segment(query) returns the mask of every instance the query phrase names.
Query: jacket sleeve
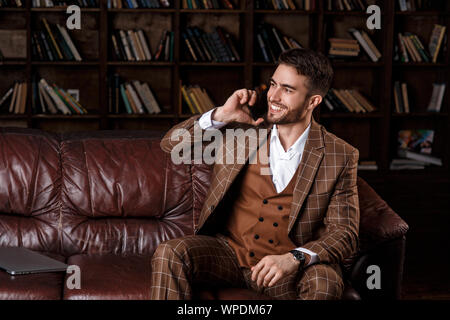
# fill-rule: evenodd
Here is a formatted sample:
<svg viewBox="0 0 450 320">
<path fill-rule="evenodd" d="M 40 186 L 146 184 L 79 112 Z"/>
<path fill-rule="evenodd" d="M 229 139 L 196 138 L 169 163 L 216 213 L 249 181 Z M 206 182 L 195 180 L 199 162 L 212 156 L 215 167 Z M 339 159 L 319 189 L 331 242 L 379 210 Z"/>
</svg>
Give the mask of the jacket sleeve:
<svg viewBox="0 0 450 320">
<path fill-rule="evenodd" d="M 324 263 L 337 264 L 357 250 L 360 213 L 357 186 L 357 168 L 359 153 L 357 149 L 354 149 L 339 177 L 334 191 L 331 197 L 330 202 L 324 220 L 324 227 L 318 239 L 309 242 L 301 246 L 318 254 L 320 263 Z"/>
</svg>

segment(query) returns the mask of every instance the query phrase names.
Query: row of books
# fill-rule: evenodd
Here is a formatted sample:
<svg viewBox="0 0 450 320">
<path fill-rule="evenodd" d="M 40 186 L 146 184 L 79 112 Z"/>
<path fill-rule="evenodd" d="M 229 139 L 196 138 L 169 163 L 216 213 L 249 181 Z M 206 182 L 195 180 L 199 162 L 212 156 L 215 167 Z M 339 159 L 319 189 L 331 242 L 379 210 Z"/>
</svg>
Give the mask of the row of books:
<svg viewBox="0 0 450 320">
<path fill-rule="evenodd" d="M 107 8 L 109 9 L 113 8 L 114 9 L 120 9 L 125 8 L 129 9 L 150 8 L 166 8 L 170 7 L 170 2 L 167 0 L 108 0 L 107 3 Z"/>
<path fill-rule="evenodd" d="M 112 33 L 111 37 L 114 51 L 115 59 L 122 61 L 148 61 L 153 60 L 158 61 L 173 61 L 174 36 L 174 32 L 166 30 L 163 31 L 161 39 L 153 55 L 151 52 L 151 48 L 148 42 L 145 33 L 141 28 L 137 30 L 116 30 Z"/>
<path fill-rule="evenodd" d="M 262 0 L 256 0 L 255 5 L 256 9 L 269 10 L 307 10 L 305 11 L 315 10 L 315 0 L 302 0 L 298 1 L 290 0 L 274 0 L 270 1 Z"/>
<path fill-rule="evenodd" d="M 347 58 L 358 57 L 360 53 L 360 45 L 369 57 L 373 62 L 377 62 L 382 56 L 382 55 L 369 36 L 364 30 L 358 30 L 354 28 L 351 28 L 347 31 L 357 40 L 342 38 L 330 38 L 329 40 L 330 44 L 329 55 L 330 58 Z"/>
<path fill-rule="evenodd" d="M 436 63 L 445 34 L 446 28 L 445 26 L 435 24 L 432 33 L 427 50 L 417 35 L 407 32 L 403 33 L 398 33 L 398 40 L 397 53 L 394 60 L 403 62 L 407 63 L 411 61 L 416 62 Z"/>
<path fill-rule="evenodd" d="M 236 46 L 234 40 L 230 34 L 220 27 L 216 27 L 214 31 L 209 33 L 206 32 L 197 27 L 189 27 L 185 29 L 187 30 L 180 32 L 185 44 L 185 51 L 188 51 L 187 56 L 191 59 L 196 62 L 239 62 L 241 59 Z"/>
<path fill-rule="evenodd" d="M 434 10 L 443 10 L 445 6 L 445 1 L 447 0 L 442 0 L 438 1 L 434 0 L 430 1 L 431 0 L 398 0 L 398 3 L 400 11 L 413 11 Z"/>
<path fill-rule="evenodd" d="M 358 170 L 361 171 L 361 170 L 368 171 L 374 171 L 378 170 L 378 166 L 376 162 L 377 161 L 369 160 L 360 160 L 358 164 Z"/>
<path fill-rule="evenodd" d="M 72 5 L 76 5 L 80 7 L 89 8 L 98 8 L 99 4 L 97 0 L 72 0 L 68 1 L 48 0 L 32 0 L 32 7 L 36 8 L 47 7 L 66 7 Z"/>
<path fill-rule="evenodd" d="M 368 6 L 367 2 L 364 0 L 327 0 L 326 9 L 329 11 L 365 11 Z"/>
<path fill-rule="evenodd" d="M 409 101 L 408 88 L 406 83 L 402 83 L 399 81 L 395 81 L 394 84 L 394 100 L 395 112 L 398 113 L 410 113 L 410 106 Z"/>
<path fill-rule="evenodd" d="M 235 9 L 235 6 L 232 0 L 182 0 L 182 9 Z"/>
<path fill-rule="evenodd" d="M 258 24 L 256 35 L 257 44 L 258 43 L 262 59 L 266 62 L 276 62 L 281 52 L 293 48 L 302 48 L 302 46 L 299 42 L 292 38 L 287 36 L 282 33 L 275 27 L 269 24 L 265 23 Z"/>
<path fill-rule="evenodd" d="M 114 74 L 109 77 L 108 93 L 109 97 L 109 112 L 118 114 L 122 113 L 135 114 L 142 114 L 146 113 L 151 114 L 157 114 L 161 112 L 161 109 L 152 91 L 147 83 L 136 80 L 124 81 L 118 74 Z"/>
<path fill-rule="evenodd" d="M 344 112 L 363 113 L 372 112 L 377 110 L 372 103 L 361 94 L 358 90 L 352 89 L 337 89 L 331 88 L 327 94 L 324 98 L 324 103 L 330 111 L 337 112 Z"/>
<path fill-rule="evenodd" d="M 34 58 L 43 61 L 45 60 L 50 61 L 57 61 L 66 60 L 70 61 L 74 60 L 78 61 L 82 61 L 82 59 L 68 32 L 65 27 L 58 24 L 55 25 L 49 24 L 45 18 L 41 20 L 44 27 L 42 31 L 34 31 L 32 34 L 32 54 Z"/>
<path fill-rule="evenodd" d="M 7 90 L 7 91 L 0 100 L 0 113 L 4 113 L 23 114 L 25 113 L 27 96 L 27 84 L 28 83 L 24 82 L 16 81 L 12 87 Z M 9 101 L 9 107 L 7 108 Z"/>
<path fill-rule="evenodd" d="M 33 113 L 52 114 L 77 115 L 87 114 L 88 112 L 74 97 L 65 90 L 54 83 L 50 85 L 46 79 L 42 78 L 38 81 L 38 77 L 34 75 L 32 82 L 32 92 L 33 96 L 32 103 L 32 107 Z"/>
<path fill-rule="evenodd" d="M 24 7 L 24 4 L 22 0 L 0 0 L 0 8 L 4 7 L 8 7 L 19 8 Z"/>
<path fill-rule="evenodd" d="M 215 105 L 204 88 L 201 88 L 197 85 L 188 86 L 182 85 L 181 89 L 183 100 L 189 109 L 192 114 L 200 113 L 204 113 L 212 109 Z"/>
<path fill-rule="evenodd" d="M 408 87 L 406 83 L 402 83 L 399 81 L 395 81 L 394 86 L 394 104 L 396 113 L 410 113 L 410 101 L 408 93 Z M 442 105 L 446 87 L 446 83 L 433 83 L 433 88 L 432 92 L 427 108 L 427 112 L 440 112 Z"/>
</svg>

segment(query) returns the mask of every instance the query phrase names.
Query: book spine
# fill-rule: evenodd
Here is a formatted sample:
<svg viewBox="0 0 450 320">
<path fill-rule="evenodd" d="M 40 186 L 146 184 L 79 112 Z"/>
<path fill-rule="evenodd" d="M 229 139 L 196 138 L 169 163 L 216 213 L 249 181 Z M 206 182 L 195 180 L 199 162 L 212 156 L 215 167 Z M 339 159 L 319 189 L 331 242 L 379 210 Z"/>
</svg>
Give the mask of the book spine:
<svg viewBox="0 0 450 320">
<path fill-rule="evenodd" d="M 352 28 L 348 30 L 351 32 L 351 33 L 358 41 L 365 51 L 369 56 L 373 62 L 377 62 L 378 60 L 377 56 L 373 53 L 370 47 L 366 41 L 363 38 L 361 34 L 358 30 Z"/>
<path fill-rule="evenodd" d="M 44 18 L 43 17 L 42 21 L 49 37 L 51 41 L 51 42 L 55 49 L 58 57 L 61 60 L 65 59 L 64 58 L 56 41 L 46 19 Z"/>
<path fill-rule="evenodd" d="M 121 94 L 126 110 L 128 114 L 132 114 L 133 112 L 131 108 L 129 100 L 124 87 L 124 84 L 121 84 L 120 86 L 120 90 Z"/>
</svg>

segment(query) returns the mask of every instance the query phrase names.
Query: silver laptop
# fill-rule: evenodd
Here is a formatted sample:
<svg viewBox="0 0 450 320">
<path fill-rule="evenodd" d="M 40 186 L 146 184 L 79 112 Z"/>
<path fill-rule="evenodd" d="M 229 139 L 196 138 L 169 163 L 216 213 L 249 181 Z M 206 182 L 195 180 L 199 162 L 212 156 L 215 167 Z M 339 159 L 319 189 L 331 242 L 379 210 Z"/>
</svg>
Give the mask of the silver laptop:
<svg viewBox="0 0 450 320">
<path fill-rule="evenodd" d="M 53 272 L 66 271 L 68 265 L 61 262 L 25 248 L 19 247 L 0 247 L 0 269 L 4 270 L 12 275 L 47 272 Z"/>
</svg>

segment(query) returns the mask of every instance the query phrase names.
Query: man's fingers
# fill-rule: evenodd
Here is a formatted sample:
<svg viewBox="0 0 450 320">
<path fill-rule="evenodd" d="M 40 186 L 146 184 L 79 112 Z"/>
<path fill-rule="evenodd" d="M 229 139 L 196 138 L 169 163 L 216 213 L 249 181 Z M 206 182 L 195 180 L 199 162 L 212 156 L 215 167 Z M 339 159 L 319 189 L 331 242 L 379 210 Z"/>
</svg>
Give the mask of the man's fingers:
<svg viewBox="0 0 450 320">
<path fill-rule="evenodd" d="M 263 284 L 266 288 L 276 274 L 277 272 L 276 268 L 271 268 L 270 270 L 264 278 Z"/>
<path fill-rule="evenodd" d="M 264 266 L 264 264 L 261 259 L 261 261 L 257 263 L 257 265 L 253 267 L 252 278 L 251 276 L 252 281 L 256 281 L 258 275 L 260 271 Z"/>
<path fill-rule="evenodd" d="M 268 287 L 271 287 L 277 283 L 281 278 L 281 272 L 277 272 L 270 282 L 269 281 Z"/>
<path fill-rule="evenodd" d="M 262 269 L 259 273 L 258 277 L 257 282 L 258 287 L 261 287 L 263 283 L 265 277 L 270 270 L 270 267 L 266 266 L 266 267 Z"/>
<path fill-rule="evenodd" d="M 252 106 L 256 103 L 257 99 L 257 95 L 256 91 L 251 91 L 251 93 L 250 100 L 248 104 L 251 106 Z"/>
<path fill-rule="evenodd" d="M 261 124 L 264 120 L 263 118 L 258 118 L 255 122 L 254 120 L 252 125 L 254 126 L 257 126 Z"/>
</svg>

